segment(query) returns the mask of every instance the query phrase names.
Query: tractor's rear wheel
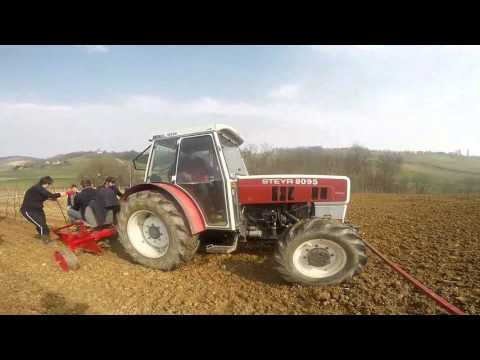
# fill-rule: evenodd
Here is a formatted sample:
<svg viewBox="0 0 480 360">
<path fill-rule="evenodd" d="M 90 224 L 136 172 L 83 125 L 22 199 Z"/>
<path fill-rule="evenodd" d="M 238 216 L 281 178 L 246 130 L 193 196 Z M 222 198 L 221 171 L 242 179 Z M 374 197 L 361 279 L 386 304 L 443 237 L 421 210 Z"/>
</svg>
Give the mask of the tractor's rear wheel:
<svg viewBox="0 0 480 360">
<path fill-rule="evenodd" d="M 119 241 L 127 254 L 136 262 L 147 267 L 168 271 L 189 260 L 194 256 L 200 244 L 197 236 L 192 236 L 187 223 L 184 217 L 173 201 L 170 200 L 159 192 L 143 191 L 131 195 L 121 208 L 118 218 Z"/>
<path fill-rule="evenodd" d="M 312 219 L 305 222 L 299 223 L 290 229 L 278 243 L 275 255 L 275 260 L 277 264 L 277 269 L 285 281 L 310 286 L 317 286 L 337 284 L 347 280 L 360 271 L 367 261 L 366 248 L 355 229 L 348 225 L 332 220 Z"/>
</svg>

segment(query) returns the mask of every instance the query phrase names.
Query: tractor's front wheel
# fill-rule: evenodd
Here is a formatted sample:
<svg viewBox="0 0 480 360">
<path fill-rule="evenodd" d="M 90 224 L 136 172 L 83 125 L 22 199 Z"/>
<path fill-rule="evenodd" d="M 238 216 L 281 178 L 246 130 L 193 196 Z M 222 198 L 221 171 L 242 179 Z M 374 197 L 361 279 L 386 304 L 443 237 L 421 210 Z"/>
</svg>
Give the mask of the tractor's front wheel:
<svg viewBox="0 0 480 360">
<path fill-rule="evenodd" d="M 147 267 L 168 271 L 191 259 L 199 247 L 199 241 L 198 236 L 192 236 L 186 221 L 174 202 L 157 192 L 143 191 L 131 195 L 121 208 L 118 218 L 118 224 L 119 240 L 126 253 L 136 262 Z"/>
<path fill-rule="evenodd" d="M 312 219 L 306 222 L 297 224 L 279 241 L 275 255 L 277 269 L 286 281 L 304 285 L 317 286 L 338 284 L 351 278 L 355 273 L 359 272 L 366 263 L 367 259 L 365 251 L 365 246 L 359 237 L 355 229 L 345 224 L 330 220 Z"/>
</svg>

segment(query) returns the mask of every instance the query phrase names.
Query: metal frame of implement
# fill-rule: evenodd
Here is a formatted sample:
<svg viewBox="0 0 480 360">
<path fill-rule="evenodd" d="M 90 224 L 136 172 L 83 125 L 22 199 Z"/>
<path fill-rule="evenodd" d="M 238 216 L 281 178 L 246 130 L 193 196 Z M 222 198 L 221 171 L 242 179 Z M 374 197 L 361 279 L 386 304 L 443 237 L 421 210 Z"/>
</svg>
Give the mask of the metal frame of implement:
<svg viewBox="0 0 480 360">
<path fill-rule="evenodd" d="M 76 259 L 75 253 L 78 249 L 98 255 L 102 253 L 102 248 L 98 243 L 98 242 L 107 238 L 115 236 L 118 233 L 114 227 L 109 227 L 98 229 L 89 228 L 83 221 L 78 221 L 52 230 L 59 238 L 68 249 L 69 250 L 55 251 L 54 256 L 54 260 L 63 271 L 67 271 L 78 267 L 78 262 Z"/>
</svg>

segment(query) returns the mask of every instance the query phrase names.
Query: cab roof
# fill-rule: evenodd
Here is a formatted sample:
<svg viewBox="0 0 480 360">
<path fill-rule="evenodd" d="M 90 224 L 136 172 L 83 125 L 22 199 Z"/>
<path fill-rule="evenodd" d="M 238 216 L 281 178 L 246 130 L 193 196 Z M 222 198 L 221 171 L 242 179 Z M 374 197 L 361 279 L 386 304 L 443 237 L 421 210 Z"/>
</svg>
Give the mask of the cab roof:
<svg viewBox="0 0 480 360">
<path fill-rule="evenodd" d="M 239 146 L 244 142 L 243 138 L 240 135 L 235 129 L 229 126 L 222 124 L 215 124 L 211 126 L 198 127 L 168 132 L 161 134 L 153 136 L 152 141 L 169 138 L 176 138 L 184 136 L 196 135 L 199 134 L 216 132 L 222 135 Z"/>
</svg>

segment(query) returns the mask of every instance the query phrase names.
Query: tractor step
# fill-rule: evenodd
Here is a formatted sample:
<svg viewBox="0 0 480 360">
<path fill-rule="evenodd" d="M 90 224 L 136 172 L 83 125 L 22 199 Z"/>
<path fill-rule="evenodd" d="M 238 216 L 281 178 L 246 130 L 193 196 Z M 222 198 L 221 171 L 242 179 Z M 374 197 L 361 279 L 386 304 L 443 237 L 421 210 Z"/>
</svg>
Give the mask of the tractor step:
<svg viewBox="0 0 480 360">
<path fill-rule="evenodd" d="M 238 241 L 238 235 L 236 235 L 232 244 L 230 245 L 223 245 L 211 244 L 207 245 L 205 249 L 207 253 L 224 254 L 228 254 L 231 253 L 237 249 Z"/>
</svg>

